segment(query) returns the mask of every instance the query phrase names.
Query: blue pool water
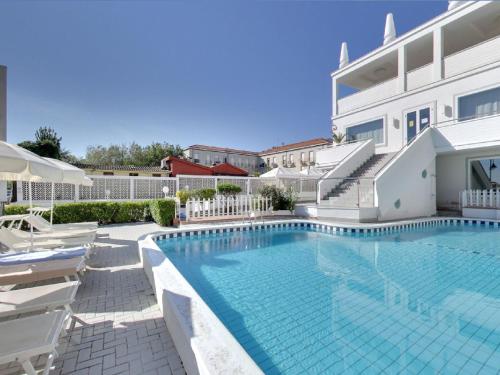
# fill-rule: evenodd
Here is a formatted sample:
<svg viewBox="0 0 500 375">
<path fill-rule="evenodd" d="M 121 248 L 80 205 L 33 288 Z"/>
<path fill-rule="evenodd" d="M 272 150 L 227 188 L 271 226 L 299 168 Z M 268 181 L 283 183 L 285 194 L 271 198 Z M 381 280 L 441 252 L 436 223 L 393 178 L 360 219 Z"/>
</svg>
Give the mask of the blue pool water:
<svg viewBox="0 0 500 375">
<path fill-rule="evenodd" d="M 157 242 L 165 253 L 266 374 L 498 374 L 500 367 L 500 231 L 478 227 L 455 227 L 420 228 L 402 233 L 372 236 L 327 234 L 303 229 L 273 229 L 265 231 L 242 232 L 162 240 Z"/>
</svg>

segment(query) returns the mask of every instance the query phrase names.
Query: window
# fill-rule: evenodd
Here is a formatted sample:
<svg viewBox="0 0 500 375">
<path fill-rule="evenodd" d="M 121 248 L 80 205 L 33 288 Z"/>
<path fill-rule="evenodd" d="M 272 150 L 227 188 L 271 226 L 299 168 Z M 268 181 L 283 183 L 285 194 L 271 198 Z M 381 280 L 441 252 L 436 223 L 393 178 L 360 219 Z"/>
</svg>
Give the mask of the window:
<svg viewBox="0 0 500 375">
<path fill-rule="evenodd" d="M 294 162 L 294 155 L 292 154 L 289 155 L 289 160 L 290 164 L 293 164 Z"/>
<path fill-rule="evenodd" d="M 500 87 L 460 97 L 458 100 L 458 113 L 459 121 L 493 115 L 500 113 Z"/>
<path fill-rule="evenodd" d="M 105 171 L 104 170 L 103 175 L 107 175 L 111 176 L 115 174 L 113 173 L 115 172 Z"/>
<path fill-rule="evenodd" d="M 305 160 L 305 153 L 303 152 L 301 152 L 300 157 L 302 162 L 306 161 Z"/>
<path fill-rule="evenodd" d="M 271 160 L 269 159 L 271 158 L 267 158 L 267 165 L 270 165 Z"/>
<path fill-rule="evenodd" d="M 152 177 L 161 177 L 161 174 L 159 173 L 154 173 L 153 172 Z"/>
<path fill-rule="evenodd" d="M 383 119 L 378 119 L 373 121 L 367 122 L 362 124 L 349 127 L 346 129 L 347 141 L 354 141 L 372 139 L 374 140 L 375 144 L 380 144 L 384 142 L 383 125 Z"/>
<path fill-rule="evenodd" d="M 137 173 L 129 173 L 129 176 L 139 176 L 139 174 Z"/>
<path fill-rule="evenodd" d="M 310 162 L 314 162 L 314 151 L 309 151 L 309 160 Z"/>
<path fill-rule="evenodd" d="M 192 158 L 195 160 L 193 160 L 195 163 L 199 163 L 199 155 L 198 153 L 194 153 L 194 157 Z"/>
<path fill-rule="evenodd" d="M 286 165 L 287 161 L 286 155 L 285 153 L 282 157 L 282 164 L 285 165 Z"/>
<path fill-rule="evenodd" d="M 273 164 L 277 164 L 277 158 L 275 157 L 273 157 Z"/>
</svg>

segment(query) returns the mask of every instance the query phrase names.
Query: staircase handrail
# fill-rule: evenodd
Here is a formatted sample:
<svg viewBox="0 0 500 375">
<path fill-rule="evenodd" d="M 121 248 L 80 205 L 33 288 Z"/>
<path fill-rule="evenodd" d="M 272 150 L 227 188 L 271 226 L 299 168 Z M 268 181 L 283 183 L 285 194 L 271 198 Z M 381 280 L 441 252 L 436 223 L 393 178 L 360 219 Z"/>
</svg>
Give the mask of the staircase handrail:
<svg viewBox="0 0 500 375">
<path fill-rule="evenodd" d="M 373 139 L 367 139 L 365 140 L 359 140 L 346 142 L 341 145 L 346 144 L 359 143 L 359 145 L 350 152 L 343 158 L 337 163 L 337 165 L 329 171 L 324 174 L 319 178 L 318 182 L 322 180 L 328 179 L 328 176 L 336 170 L 345 160 L 349 159 L 352 154 L 356 152 L 359 148 L 365 144 L 369 143 Z"/>
<path fill-rule="evenodd" d="M 394 164 L 395 160 L 406 150 L 418 139 L 428 132 L 434 127 L 430 126 L 420 132 L 408 142 L 399 149 L 389 160 L 375 175 L 373 178 L 376 179 L 381 175 L 388 169 L 389 169 L 392 164 Z"/>
</svg>

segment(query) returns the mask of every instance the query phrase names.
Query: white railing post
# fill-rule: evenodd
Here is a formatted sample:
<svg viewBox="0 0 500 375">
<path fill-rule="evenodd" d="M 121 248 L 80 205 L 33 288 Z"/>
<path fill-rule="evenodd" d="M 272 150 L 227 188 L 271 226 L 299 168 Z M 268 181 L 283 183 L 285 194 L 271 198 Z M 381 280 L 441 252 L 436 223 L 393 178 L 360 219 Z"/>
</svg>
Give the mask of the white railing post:
<svg viewBox="0 0 500 375">
<path fill-rule="evenodd" d="M 130 196 L 130 200 L 134 200 L 135 198 L 134 185 L 134 181 L 131 177 L 130 180 L 129 184 L 130 184 L 129 190 Z"/>
<path fill-rule="evenodd" d="M 190 199 L 189 199 L 186 201 L 185 210 L 186 221 L 189 221 L 190 215 Z"/>
<path fill-rule="evenodd" d="M 75 185 L 74 201 L 76 202 L 80 200 L 80 186 L 82 185 Z"/>
</svg>

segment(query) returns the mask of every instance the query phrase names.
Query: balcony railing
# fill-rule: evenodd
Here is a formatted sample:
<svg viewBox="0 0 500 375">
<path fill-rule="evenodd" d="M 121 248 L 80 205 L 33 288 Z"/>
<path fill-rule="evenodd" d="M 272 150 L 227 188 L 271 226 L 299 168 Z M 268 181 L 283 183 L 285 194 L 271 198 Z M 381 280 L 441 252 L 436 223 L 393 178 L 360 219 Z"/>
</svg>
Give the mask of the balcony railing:
<svg viewBox="0 0 500 375">
<path fill-rule="evenodd" d="M 466 49 L 445 57 L 444 63 L 445 79 L 467 71 L 495 62 L 500 61 L 500 37 L 496 37 Z"/>
<path fill-rule="evenodd" d="M 358 108 L 361 108 L 374 102 L 394 96 L 397 92 L 397 76 L 381 83 L 338 100 L 338 113 L 342 114 Z"/>
</svg>

